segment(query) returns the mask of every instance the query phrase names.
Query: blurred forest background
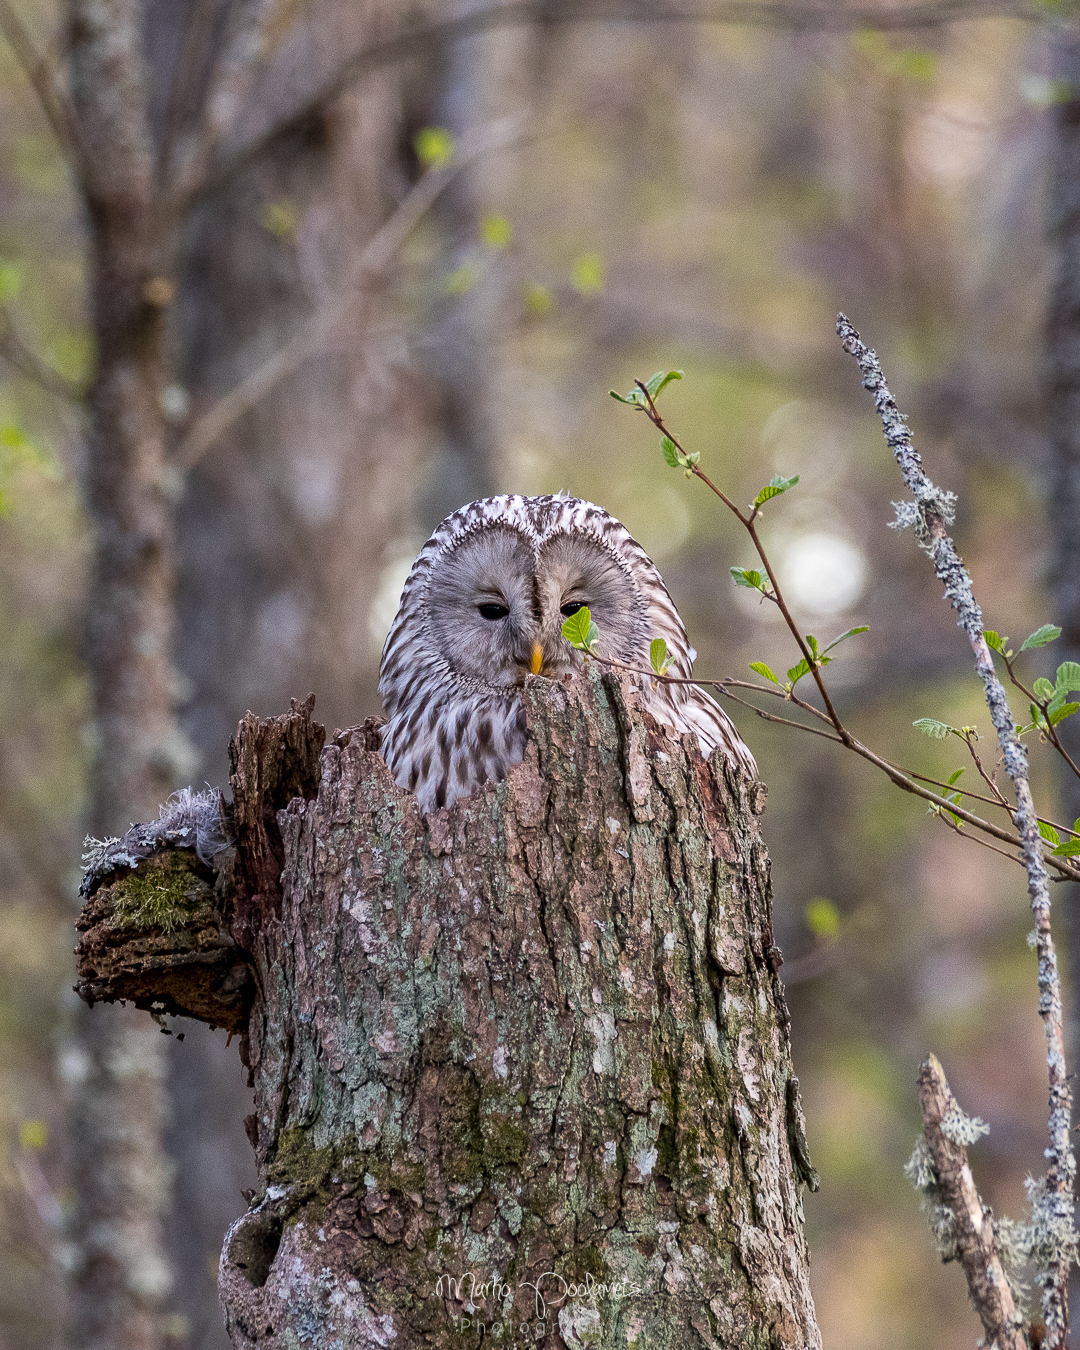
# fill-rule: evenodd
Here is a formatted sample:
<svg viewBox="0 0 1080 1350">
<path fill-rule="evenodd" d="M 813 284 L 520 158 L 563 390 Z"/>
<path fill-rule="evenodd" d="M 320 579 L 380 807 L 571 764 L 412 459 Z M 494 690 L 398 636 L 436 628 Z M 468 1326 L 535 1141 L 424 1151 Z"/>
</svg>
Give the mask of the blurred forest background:
<svg viewBox="0 0 1080 1350">
<path fill-rule="evenodd" d="M 164 499 L 175 512 L 177 589 L 172 682 L 179 727 L 167 773 L 173 784 L 226 784 L 228 739 L 247 708 L 268 717 L 314 689 L 317 716 L 333 730 L 377 711 L 377 660 L 407 568 L 429 531 L 449 510 L 489 491 L 571 491 L 618 514 L 659 564 L 699 652 L 698 673 L 747 677 L 751 659 L 784 669 L 796 659 L 776 615 L 730 583 L 729 565 L 753 563 L 747 541 L 703 488 L 665 467 L 652 429 L 606 396 L 663 366 L 686 371 L 665 394 L 664 415 L 712 478 L 743 503 L 775 472 L 803 477 L 767 514 L 765 533 L 804 629 L 825 637 L 867 622 L 827 673 L 845 721 L 884 756 L 930 774 L 961 766 L 961 747 L 921 739 L 910 724 L 923 715 L 991 731 L 967 645 L 912 539 L 885 528 L 902 490 L 871 405 L 833 332 L 841 308 L 877 350 L 933 479 L 961 494 L 956 533 L 989 626 L 1021 638 L 1056 612 L 1049 498 L 1058 467 L 1047 418 L 1046 339 L 1062 236 L 1047 228 L 1071 34 L 1055 11 L 920 8 L 921 24 L 779 4 L 741 22 L 662 22 L 631 3 L 596 21 L 568 22 L 565 5 L 514 6 L 526 21 L 389 48 L 292 121 L 348 54 L 393 36 L 405 13 L 389 0 L 147 1 L 142 18 L 152 131 L 161 161 L 198 112 L 237 17 L 259 8 L 254 79 L 225 108 L 232 168 L 196 193 L 151 303 L 163 314 Z M 1042 1171 L 1047 1096 L 1023 871 L 951 833 L 854 757 L 732 709 L 770 785 L 766 826 L 795 1050 L 821 1192 L 805 1197 L 818 1313 L 828 1350 L 968 1347 L 977 1330 L 959 1269 L 940 1265 L 903 1169 L 919 1125 L 914 1072 L 927 1049 L 939 1053 L 961 1104 L 992 1126 L 973 1154 L 979 1184 L 997 1214 L 1022 1214 L 1024 1176 Z M 85 392 L 95 372 L 86 199 L 19 60 L 19 41 L 0 45 L 0 1194 L 0 1350 L 48 1350 L 63 1344 L 66 1274 L 80 1259 L 70 1228 L 79 1168 L 65 1123 L 87 1074 L 72 986 L 73 915 L 95 740 L 87 642 L 94 538 L 84 485 L 93 477 Z M 251 1106 L 236 1048 L 200 1025 L 167 1039 L 146 1020 L 150 1075 L 167 1074 L 165 1248 L 175 1282 L 147 1275 L 162 1347 L 223 1350 L 214 1278 L 221 1238 L 254 1178 L 242 1119 Z M 65 84 L 65 8 L 30 0 L 2 5 L 6 36 L 23 24 L 41 58 L 38 82 Z M 1048 750 L 1034 751 L 1042 811 L 1066 817 Z M 411 10 L 412 23 L 453 17 L 449 4 Z M 1053 647 L 1028 659 L 1032 677 L 1066 655 Z"/>
</svg>

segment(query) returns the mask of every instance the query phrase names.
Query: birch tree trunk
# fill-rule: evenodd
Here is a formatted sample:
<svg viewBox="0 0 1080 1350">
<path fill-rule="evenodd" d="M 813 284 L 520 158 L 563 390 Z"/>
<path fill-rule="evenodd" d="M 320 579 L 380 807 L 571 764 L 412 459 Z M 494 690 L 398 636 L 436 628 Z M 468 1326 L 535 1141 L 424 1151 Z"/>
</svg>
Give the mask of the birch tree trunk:
<svg viewBox="0 0 1080 1350">
<path fill-rule="evenodd" d="M 172 718 L 172 592 L 174 571 L 172 513 L 163 493 L 164 422 L 159 402 L 162 379 L 161 334 L 163 309 L 171 297 L 155 227 L 154 159 L 148 116 L 149 91 L 142 47 L 143 6 L 135 0 L 69 0 L 71 98 L 84 151 L 80 163 L 89 234 L 89 277 L 97 366 L 90 398 L 91 427 L 86 479 L 94 542 L 94 574 L 89 604 L 87 651 L 95 713 L 88 828 L 96 835 L 113 834 L 155 809 L 173 785 L 184 747 Z M 111 1008 L 105 1017 L 80 1019 L 76 1034 L 80 1072 L 71 1119 L 72 1177 L 77 1198 L 72 1234 L 76 1253 L 68 1340 L 80 1350 L 151 1350 L 158 1344 L 157 1321 L 171 1278 L 162 1250 L 161 1215 L 168 1192 L 162 1147 L 164 1065 L 159 1034 L 129 1010 Z"/>
<path fill-rule="evenodd" d="M 530 679 L 523 694 L 532 736 L 524 761 L 504 781 L 427 817 L 393 781 L 378 750 L 378 722 L 338 734 L 327 748 L 306 704 L 269 723 L 246 717 L 232 749 L 235 847 L 216 858 L 217 883 L 191 851 L 163 852 L 161 836 L 132 835 L 86 878 L 80 989 L 88 1000 L 124 997 L 240 1027 L 236 954 L 243 950 L 254 995 L 241 1048 L 256 1090 L 256 1112 L 248 1122 L 263 1188 L 225 1238 L 219 1283 L 230 1339 L 236 1350 L 290 1346 L 410 1348 L 522 1342 L 548 1347 L 820 1346 L 809 1288 L 799 1183 L 812 1180 L 771 930 L 768 863 L 757 825 L 765 791 L 642 714 L 627 686 L 593 668 L 569 685 Z M 167 874 L 178 923 L 139 928 L 131 919 L 154 871 Z M 221 1012 L 207 1010 L 215 941 Z M 177 970 L 201 971 L 189 999 Z M 202 964 L 191 961 L 198 926 Z"/>
</svg>

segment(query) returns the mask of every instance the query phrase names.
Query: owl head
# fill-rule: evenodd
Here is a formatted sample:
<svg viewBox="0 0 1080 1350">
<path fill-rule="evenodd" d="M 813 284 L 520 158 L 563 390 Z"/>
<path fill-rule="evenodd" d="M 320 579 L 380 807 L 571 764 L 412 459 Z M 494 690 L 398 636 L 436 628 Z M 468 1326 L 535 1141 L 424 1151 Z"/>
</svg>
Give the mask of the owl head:
<svg viewBox="0 0 1080 1350">
<path fill-rule="evenodd" d="M 423 810 L 442 808 L 487 782 L 498 781 L 522 758 L 528 734 L 518 690 L 529 674 L 557 678 L 580 667 L 585 658 L 562 637 L 563 620 L 587 605 L 599 629 L 597 655 L 640 670 L 648 666 L 651 639 L 664 638 L 673 676 L 690 677 L 694 652 L 657 568 L 623 526 L 599 506 L 561 494 L 541 497 L 497 496 L 472 503 L 446 518 L 423 547 L 404 586 L 399 609 L 384 646 L 379 686 L 388 717 L 381 748 L 398 784 L 415 794 Z M 643 707 L 678 733 L 693 732 L 706 752 L 719 745 L 752 774 L 754 761 L 725 713 L 701 688 L 657 682 L 646 675 L 640 679 Z"/>
<path fill-rule="evenodd" d="M 583 657 L 561 635 L 563 620 L 587 605 L 599 630 L 598 654 L 628 664 L 647 663 L 650 638 L 681 626 L 655 566 L 622 525 L 597 505 L 565 496 L 526 497 L 507 494 L 473 503 L 447 518 L 427 543 L 405 584 L 399 614 L 384 647 L 382 693 L 393 698 L 393 690 L 385 687 L 404 633 L 411 633 L 410 658 L 441 666 L 446 678 L 468 687 L 510 691 L 530 673 L 556 678 L 581 666 Z"/>
</svg>

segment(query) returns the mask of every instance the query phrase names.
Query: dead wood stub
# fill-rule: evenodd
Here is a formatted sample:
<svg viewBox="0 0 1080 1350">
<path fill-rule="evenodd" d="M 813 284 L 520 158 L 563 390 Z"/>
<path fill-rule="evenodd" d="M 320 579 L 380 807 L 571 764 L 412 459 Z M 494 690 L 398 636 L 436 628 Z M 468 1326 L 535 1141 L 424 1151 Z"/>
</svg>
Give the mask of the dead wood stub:
<svg viewBox="0 0 1080 1350">
<path fill-rule="evenodd" d="M 193 849 L 179 848 L 148 853 L 134 867 L 113 869 L 91 891 L 76 926 L 80 936 L 76 951 L 78 976 L 77 991 L 87 1003 L 124 1001 L 157 1015 L 188 1016 L 234 1032 L 244 1030 L 251 994 L 249 969 L 224 925 L 222 897 L 229 887 L 232 857 L 218 857 L 216 870 L 201 862 Z"/>
<path fill-rule="evenodd" d="M 281 900 L 280 879 L 285 859 L 276 814 L 295 797 L 311 799 L 318 792 L 319 757 L 326 739 L 326 729 L 312 719 L 316 696 L 312 694 L 302 703 L 293 698 L 289 714 L 264 721 L 249 712 L 241 722 L 236 736 L 230 743 L 232 822 L 237 846 L 238 874 L 232 900 L 231 929 L 236 942 L 248 952 L 268 920 L 279 917 Z"/>
</svg>

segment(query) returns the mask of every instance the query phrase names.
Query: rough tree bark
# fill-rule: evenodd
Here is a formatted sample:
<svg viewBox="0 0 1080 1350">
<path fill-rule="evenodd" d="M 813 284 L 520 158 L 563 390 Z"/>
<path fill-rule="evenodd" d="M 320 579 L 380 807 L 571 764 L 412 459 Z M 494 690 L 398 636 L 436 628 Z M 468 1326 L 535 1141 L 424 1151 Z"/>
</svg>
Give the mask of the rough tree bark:
<svg viewBox="0 0 1080 1350">
<path fill-rule="evenodd" d="M 768 863 L 757 825 L 765 792 L 643 715 L 627 686 L 594 667 L 568 685 L 530 679 L 523 694 L 533 736 L 524 760 L 503 782 L 428 817 L 393 782 L 378 750 L 378 721 L 337 735 L 325 749 L 309 703 L 274 721 L 245 718 L 233 747 L 233 848 L 216 855 L 213 874 L 193 852 L 136 832 L 97 861 L 85 881 L 80 990 L 89 1001 L 118 997 L 239 1027 L 245 1020 L 238 954 L 251 972 L 242 1053 L 251 1070 L 257 1109 L 248 1122 L 263 1187 L 226 1236 L 219 1284 L 232 1345 L 239 1348 L 479 1345 L 485 1339 L 555 1346 L 820 1346 L 810 1293 L 799 1182 L 817 1183 L 808 1160 L 771 926 Z M 218 969 L 222 1010 L 207 1012 L 207 968 Z M 176 969 L 198 972 L 190 999 Z M 165 895 L 148 923 L 147 894 Z"/>
</svg>

